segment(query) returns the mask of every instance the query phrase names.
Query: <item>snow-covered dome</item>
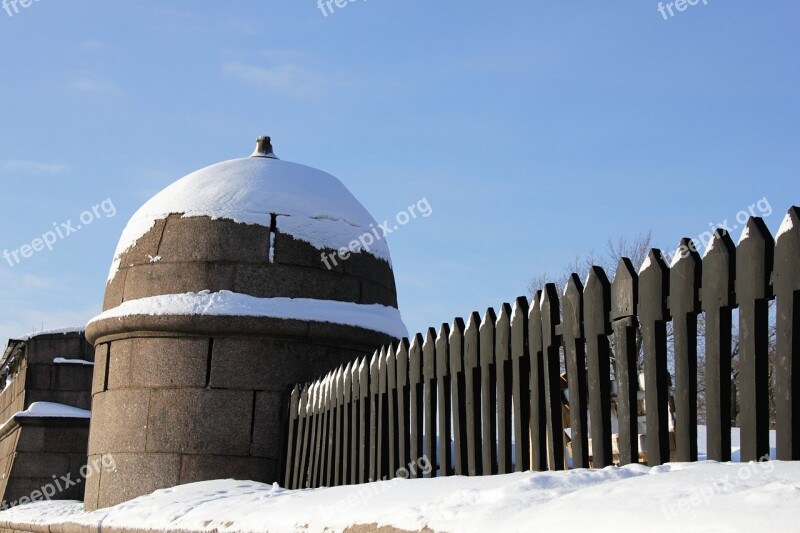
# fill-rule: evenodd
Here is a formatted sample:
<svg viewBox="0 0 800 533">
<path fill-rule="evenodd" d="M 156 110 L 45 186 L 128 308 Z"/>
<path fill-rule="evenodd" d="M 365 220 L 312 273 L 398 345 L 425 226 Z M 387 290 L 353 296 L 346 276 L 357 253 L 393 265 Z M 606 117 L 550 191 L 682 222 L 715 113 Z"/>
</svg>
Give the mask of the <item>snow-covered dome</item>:
<svg viewBox="0 0 800 533">
<path fill-rule="evenodd" d="M 388 246 L 374 218 L 336 177 L 314 168 L 278 159 L 273 152 L 269 137 L 260 137 L 255 152 L 249 157 L 217 163 L 183 177 L 154 196 L 134 214 L 121 235 L 109 274 L 103 313 L 91 322 L 134 315 L 266 316 L 338 323 L 377 331 L 395 338 L 407 333 L 397 310 L 396 292 Z"/>
</svg>

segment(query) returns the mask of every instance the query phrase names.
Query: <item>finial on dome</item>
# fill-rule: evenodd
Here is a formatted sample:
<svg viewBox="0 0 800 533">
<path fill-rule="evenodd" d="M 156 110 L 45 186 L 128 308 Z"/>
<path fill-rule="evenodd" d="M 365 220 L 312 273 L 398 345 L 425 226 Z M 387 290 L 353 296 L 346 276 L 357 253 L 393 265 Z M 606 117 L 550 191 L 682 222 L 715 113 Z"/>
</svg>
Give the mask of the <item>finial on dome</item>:
<svg viewBox="0 0 800 533">
<path fill-rule="evenodd" d="M 278 159 L 274 153 L 273 154 L 273 149 L 271 144 L 271 140 L 269 136 L 260 136 L 257 138 L 257 142 L 255 150 L 250 157 L 260 157 L 267 158 Z"/>
</svg>

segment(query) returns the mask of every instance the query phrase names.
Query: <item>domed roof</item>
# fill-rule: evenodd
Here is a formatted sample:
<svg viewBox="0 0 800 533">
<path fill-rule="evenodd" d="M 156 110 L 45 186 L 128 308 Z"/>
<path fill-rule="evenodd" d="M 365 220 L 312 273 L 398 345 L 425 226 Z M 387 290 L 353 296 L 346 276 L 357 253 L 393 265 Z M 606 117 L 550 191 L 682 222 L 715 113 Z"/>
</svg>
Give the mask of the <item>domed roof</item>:
<svg viewBox="0 0 800 533">
<path fill-rule="evenodd" d="M 86 334 L 94 340 L 121 331 L 197 330 L 207 327 L 226 332 L 244 330 L 251 335 L 286 328 L 275 321 L 338 324 L 337 338 L 364 336 L 365 331 L 397 339 L 408 334 L 400 317 L 389 250 L 376 221 L 337 178 L 320 170 L 275 158 L 268 137 L 261 137 L 252 156 L 221 162 L 189 174 L 162 190 L 136 211 L 121 235 L 108 277 L 103 313 L 91 321 Z M 249 317 L 257 320 L 238 320 L 234 317 Z M 347 248 L 348 255 L 335 252 Z"/>
<path fill-rule="evenodd" d="M 307 242 L 319 249 L 334 249 L 347 248 L 351 242 L 375 228 L 378 224 L 361 204 L 337 178 L 325 172 L 300 164 L 279 160 L 270 152 L 260 152 L 258 147 L 252 156 L 217 163 L 191 173 L 175 182 L 157 194 L 136 211 L 121 235 L 109 275 L 110 282 L 119 270 L 121 256 L 154 226 L 158 220 L 166 219 L 170 214 L 181 214 L 183 218 L 205 216 L 215 219 L 227 219 L 236 222 L 271 227 L 273 214 L 277 219 L 281 232 Z M 375 240 L 367 252 L 391 264 L 389 249 L 384 240 Z"/>
</svg>

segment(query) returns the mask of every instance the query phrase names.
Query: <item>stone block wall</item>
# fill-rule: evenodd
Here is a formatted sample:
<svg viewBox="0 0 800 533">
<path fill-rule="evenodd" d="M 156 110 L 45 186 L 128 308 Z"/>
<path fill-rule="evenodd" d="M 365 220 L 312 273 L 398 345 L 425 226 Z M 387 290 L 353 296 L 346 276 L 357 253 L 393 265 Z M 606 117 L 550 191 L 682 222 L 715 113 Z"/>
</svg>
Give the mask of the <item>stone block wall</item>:
<svg viewBox="0 0 800 533">
<path fill-rule="evenodd" d="M 64 334 L 45 334 L 24 340 L 11 342 L 5 369 L 13 378 L 0 394 L 0 498 L 9 505 L 30 496 L 53 482 L 53 476 L 70 475 L 72 479 L 80 479 L 79 470 L 86 463 L 89 426 L 89 420 L 84 418 L 22 418 L 14 415 L 29 408 L 34 402 L 51 402 L 87 409 L 91 407 L 91 384 L 93 369 L 92 364 L 58 363 L 54 360 L 59 358 L 91 362 L 94 358 L 94 349 L 79 332 Z M 83 481 L 67 487 L 53 486 L 55 491 L 51 499 L 83 499 Z"/>
<path fill-rule="evenodd" d="M 239 224 L 229 220 L 212 220 L 207 217 L 182 218 L 178 215 L 172 215 L 165 220 L 157 221 L 153 228 L 120 258 L 120 270 L 106 288 L 104 309 L 109 309 L 129 300 L 158 295 L 192 292 L 229 290 L 258 297 L 299 297 L 371 304 L 375 303 L 397 307 L 395 281 L 390 264 L 367 253 L 352 254 L 346 261 L 336 258 L 327 268 L 320 255 L 334 250 L 320 250 L 307 243 L 280 232 L 281 215 L 277 219 L 270 252 L 271 232 L 269 227 Z"/>
<path fill-rule="evenodd" d="M 288 384 L 312 379 L 336 365 L 345 363 L 364 352 L 339 347 L 308 343 L 305 339 L 219 336 L 172 336 L 122 338 L 97 345 L 94 381 L 92 430 L 89 445 L 89 462 L 100 460 L 106 455 L 112 455 L 117 468 L 113 471 L 91 472 L 86 486 L 85 503 L 87 509 L 107 507 L 162 488 L 208 479 L 231 478 L 270 482 L 277 481 L 281 450 L 281 407 Z"/>
</svg>

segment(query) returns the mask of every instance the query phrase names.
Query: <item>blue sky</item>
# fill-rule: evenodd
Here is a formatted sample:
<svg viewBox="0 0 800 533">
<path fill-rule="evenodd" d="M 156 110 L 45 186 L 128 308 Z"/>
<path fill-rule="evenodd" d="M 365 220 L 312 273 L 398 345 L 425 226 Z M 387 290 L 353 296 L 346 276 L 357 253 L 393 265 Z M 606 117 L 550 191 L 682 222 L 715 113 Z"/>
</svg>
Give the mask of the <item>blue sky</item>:
<svg viewBox="0 0 800 533">
<path fill-rule="evenodd" d="M 110 198 L 116 212 L 113 218 L 100 208 L 82 228 L 14 265 L 0 261 L 0 339 L 39 329 L 81 324 L 100 310 L 107 273 L 119 235 L 131 214 L 148 198 L 181 176 L 212 163 L 249 154 L 257 134 L 271 134 L 278 157 L 320 168 L 338 176 L 378 220 L 388 219 L 425 196 L 433 209 L 432 216 L 415 220 L 389 236 L 402 314 L 411 332 L 523 295 L 532 276 L 546 271 L 557 277 L 573 257 L 602 249 L 609 238 L 632 237 L 652 229 L 656 245 L 674 249 L 682 236 L 695 236 L 766 198 L 773 214 L 764 218 L 774 233 L 789 205 L 800 203 L 800 67 L 800 5 L 792 1 L 702 1 L 664 20 L 655 1 L 486 1 L 357 0 L 324 16 L 314 0 L 78 2 L 39 0 L 9 16 L 0 9 L 0 173 L 3 207 L 0 211 L 0 250 L 14 250 L 53 229 Z"/>
</svg>

